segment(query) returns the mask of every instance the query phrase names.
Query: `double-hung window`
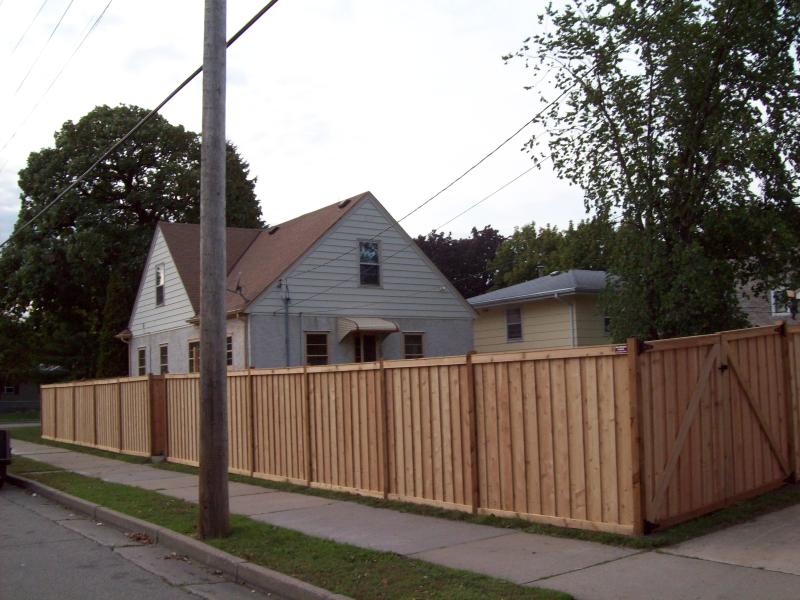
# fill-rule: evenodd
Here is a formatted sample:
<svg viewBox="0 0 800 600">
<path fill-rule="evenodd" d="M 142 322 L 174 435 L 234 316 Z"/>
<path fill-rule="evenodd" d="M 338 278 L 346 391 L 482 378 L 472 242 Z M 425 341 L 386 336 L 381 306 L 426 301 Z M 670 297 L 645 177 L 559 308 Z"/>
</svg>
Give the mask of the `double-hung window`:
<svg viewBox="0 0 800 600">
<path fill-rule="evenodd" d="M 159 351 L 160 373 L 165 374 L 169 372 L 168 365 L 168 344 L 164 344 L 159 346 Z"/>
<path fill-rule="evenodd" d="M 517 308 L 510 308 L 506 310 L 506 319 L 507 341 L 522 341 L 522 323 L 521 310 L 518 306 Z"/>
<path fill-rule="evenodd" d="M 200 368 L 200 345 L 199 341 L 193 341 L 189 342 L 188 351 L 188 369 L 190 373 L 195 373 L 199 372 Z"/>
<path fill-rule="evenodd" d="M 146 375 L 146 347 L 141 347 L 137 349 L 137 372 L 139 376 Z"/>
<path fill-rule="evenodd" d="M 409 359 L 424 358 L 423 343 L 423 333 L 406 333 L 403 335 L 404 347 L 404 358 Z"/>
<path fill-rule="evenodd" d="M 360 284 L 363 286 L 379 286 L 381 282 L 380 277 L 380 250 L 378 241 L 363 241 L 359 243 L 359 256 Z"/>
<path fill-rule="evenodd" d="M 306 333 L 306 363 L 309 365 L 324 365 L 328 364 L 328 337 L 327 333 Z"/>
<path fill-rule="evenodd" d="M 159 306 L 163 305 L 165 300 L 165 273 L 164 264 L 156 265 L 155 278 L 155 287 L 156 305 Z"/>
</svg>

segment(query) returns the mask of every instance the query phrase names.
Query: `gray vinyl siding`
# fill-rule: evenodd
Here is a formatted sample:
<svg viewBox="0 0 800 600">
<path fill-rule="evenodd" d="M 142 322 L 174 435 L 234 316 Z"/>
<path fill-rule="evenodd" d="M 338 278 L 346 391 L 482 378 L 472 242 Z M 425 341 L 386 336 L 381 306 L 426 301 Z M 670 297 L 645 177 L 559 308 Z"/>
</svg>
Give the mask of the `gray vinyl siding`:
<svg viewBox="0 0 800 600">
<path fill-rule="evenodd" d="M 346 316 L 373 316 L 389 318 L 435 318 L 472 319 L 474 314 L 435 268 L 430 265 L 411 239 L 396 226 L 372 200 L 367 199 L 349 213 L 321 238 L 303 258 L 286 273 L 291 296 L 290 313 L 320 314 Z M 380 243 L 381 286 L 360 286 L 358 240 L 368 240 L 376 236 Z M 252 313 L 272 314 L 283 310 L 282 291 L 273 284 L 247 310 Z"/>
<path fill-rule="evenodd" d="M 199 340 L 200 334 L 198 326 L 183 323 L 184 327 L 134 336 L 130 339 L 129 348 L 129 374 L 134 377 L 138 372 L 138 348 L 144 347 L 146 351 L 146 374 L 160 374 L 160 345 L 167 344 L 168 366 L 170 373 L 188 373 L 188 348 L 189 342 Z M 229 319 L 226 323 L 226 335 L 232 336 L 233 352 L 233 365 L 227 368 L 232 370 L 246 368 L 246 350 L 245 346 L 246 330 L 245 323 L 239 320 Z"/>
<path fill-rule="evenodd" d="M 396 318 L 401 331 L 379 337 L 380 352 L 384 359 L 404 359 L 403 332 L 421 333 L 423 337 L 423 349 L 426 357 L 463 354 L 473 349 L 472 318 L 450 319 L 412 319 Z M 355 360 L 354 338 L 350 335 L 340 342 L 338 338 L 336 317 L 302 314 L 289 316 L 289 333 L 290 337 L 288 366 L 302 365 L 305 360 L 305 332 L 328 333 L 328 350 L 329 364 L 350 363 Z M 274 368 L 287 366 L 284 332 L 285 328 L 284 316 L 280 313 L 273 315 L 250 315 L 251 366 L 258 368 Z"/>
<path fill-rule="evenodd" d="M 157 229 L 156 236 L 143 273 L 143 281 L 131 317 L 129 328 L 134 336 L 146 333 L 150 334 L 185 327 L 188 319 L 194 316 L 194 311 L 171 256 L 161 230 Z M 163 306 L 156 306 L 155 279 L 155 271 L 158 264 L 163 264 L 165 268 L 165 298 Z"/>
</svg>

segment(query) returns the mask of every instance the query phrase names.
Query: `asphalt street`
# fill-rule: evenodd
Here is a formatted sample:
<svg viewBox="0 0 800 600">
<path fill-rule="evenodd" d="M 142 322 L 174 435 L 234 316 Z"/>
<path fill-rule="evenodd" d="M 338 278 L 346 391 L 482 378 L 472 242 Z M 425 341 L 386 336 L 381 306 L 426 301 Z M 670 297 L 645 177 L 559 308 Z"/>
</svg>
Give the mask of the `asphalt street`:
<svg viewBox="0 0 800 600">
<path fill-rule="evenodd" d="M 7 484 L 0 491 L 0 600 L 178 600 L 204 598 L 211 600 L 264 600 L 269 596 L 226 580 L 220 575 L 164 548 L 137 541 L 135 533 L 128 535 L 110 526 L 89 520 L 43 498 Z"/>
</svg>

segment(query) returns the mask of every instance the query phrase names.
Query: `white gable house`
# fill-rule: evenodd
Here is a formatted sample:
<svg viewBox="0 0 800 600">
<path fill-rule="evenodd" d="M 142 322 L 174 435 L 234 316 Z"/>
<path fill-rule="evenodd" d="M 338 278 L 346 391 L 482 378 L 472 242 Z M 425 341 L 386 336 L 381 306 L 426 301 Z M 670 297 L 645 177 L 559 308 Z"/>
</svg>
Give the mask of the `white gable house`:
<svg viewBox="0 0 800 600">
<path fill-rule="evenodd" d="M 228 293 L 226 298 L 228 367 L 232 369 L 341 363 L 460 354 L 471 351 L 473 310 L 372 194 L 368 192 L 267 229 L 227 228 Z M 119 335 L 129 344 L 130 374 L 197 371 L 202 359 L 199 355 L 199 225 L 161 223 L 155 231 L 127 331 Z"/>
</svg>

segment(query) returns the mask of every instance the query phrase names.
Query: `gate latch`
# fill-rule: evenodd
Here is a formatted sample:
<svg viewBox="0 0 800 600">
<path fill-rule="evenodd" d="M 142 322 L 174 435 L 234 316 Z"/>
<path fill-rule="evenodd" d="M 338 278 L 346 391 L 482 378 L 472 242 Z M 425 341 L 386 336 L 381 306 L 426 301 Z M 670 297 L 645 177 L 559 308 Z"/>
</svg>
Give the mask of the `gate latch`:
<svg viewBox="0 0 800 600">
<path fill-rule="evenodd" d="M 724 372 L 728 370 L 729 366 L 727 364 L 723 363 L 718 367 L 720 371 L 724 373 Z"/>
</svg>

